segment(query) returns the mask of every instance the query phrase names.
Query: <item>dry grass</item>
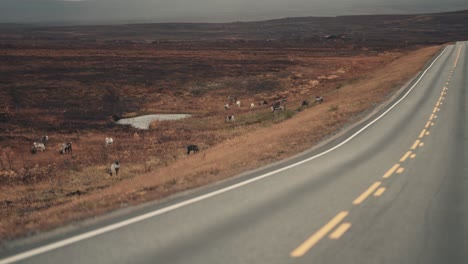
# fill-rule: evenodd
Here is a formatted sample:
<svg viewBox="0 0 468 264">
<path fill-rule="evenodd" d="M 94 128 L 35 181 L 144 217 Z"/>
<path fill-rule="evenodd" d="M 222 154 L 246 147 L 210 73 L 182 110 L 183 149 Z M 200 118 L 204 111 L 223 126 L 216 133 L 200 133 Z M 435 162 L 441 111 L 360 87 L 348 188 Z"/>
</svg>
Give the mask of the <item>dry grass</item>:
<svg viewBox="0 0 468 264">
<path fill-rule="evenodd" d="M 88 130 L 62 134 L 54 134 L 55 139 L 49 144 L 54 146 L 68 140 L 75 142 L 74 154 L 58 156 L 53 149 L 33 156 L 14 148 L 2 149 L 1 170 L 7 173 L 0 188 L 0 239 L 7 239 L 37 231 L 50 229 L 68 222 L 100 214 L 125 206 L 162 198 L 180 191 L 202 186 L 287 157 L 311 147 L 324 138 L 340 129 L 365 111 L 371 109 L 413 76 L 441 47 L 429 47 L 406 54 L 388 53 L 373 57 L 327 58 L 327 65 L 331 65 L 334 70 L 319 74 L 327 76 L 343 71 L 348 73 L 348 77 L 332 78 L 328 85 L 312 90 L 311 78 L 302 77 L 317 73 L 300 65 L 290 70 L 295 73 L 286 77 L 290 81 L 287 93 L 290 97 L 288 111 L 271 113 L 265 108 L 252 110 L 245 108 L 236 111 L 236 123 L 223 123 L 222 118 L 226 113 L 219 102 L 220 96 L 208 96 L 204 103 L 214 110 L 198 117 L 176 122 L 158 122 L 151 131 L 140 131 L 138 139 L 133 137 L 134 130 L 125 128 L 112 128 L 106 131 Z M 299 107 L 301 98 L 316 96 L 309 91 L 319 92 L 325 95 L 326 103 L 305 108 Z M 104 173 L 106 164 L 118 158 L 123 164 L 119 177 L 110 177 Z M 186 156 L 184 145 L 193 142 L 199 144 L 201 150 L 197 155 Z M 114 146 L 105 149 L 102 137 L 111 132 L 116 142 Z M 29 144 L 35 133 L 21 131 L 25 139 L 20 144 Z M 309 92 L 301 95 L 299 87 L 304 87 Z M 382 66 L 373 72 L 377 65 Z M 359 70 L 354 74 L 350 74 L 354 70 Z"/>
</svg>

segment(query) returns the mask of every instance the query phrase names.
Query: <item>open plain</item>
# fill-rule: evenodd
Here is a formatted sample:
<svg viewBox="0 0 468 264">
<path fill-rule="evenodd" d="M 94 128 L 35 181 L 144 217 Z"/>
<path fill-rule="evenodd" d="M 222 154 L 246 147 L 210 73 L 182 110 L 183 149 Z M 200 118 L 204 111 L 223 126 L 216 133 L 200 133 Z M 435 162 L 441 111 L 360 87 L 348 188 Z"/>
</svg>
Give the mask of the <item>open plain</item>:
<svg viewBox="0 0 468 264">
<path fill-rule="evenodd" d="M 468 12 L 457 12 L 438 15 L 361 17 L 287 19 L 267 22 L 216 24 L 175 24 L 63 27 L 35 27 L 20 25 L 0 25 L 0 194 L 0 239 L 4 241 L 49 229 L 131 205 L 164 198 L 178 192 L 210 184 L 288 157 L 310 148 L 358 121 L 389 98 L 416 74 L 440 49 L 443 43 L 468 36 L 466 24 Z M 190 119 L 154 122 L 148 131 L 114 124 L 118 118 L 160 113 L 177 114 L 192 114 Z M 45 135 L 49 137 L 45 151 L 31 154 L 31 145 Z M 121 162 L 120 174 L 111 176 L 105 171 L 115 159 Z M 285 111 L 271 112 L 269 105 L 286 97 Z M 61 155 L 58 150 L 63 142 L 73 142 L 73 153 Z M 185 146 L 195 144 L 201 149 L 197 154 L 188 156 Z M 115 144 L 105 147 L 105 137 L 112 137 Z M 314 103 L 315 96 L 323 96 L 324 104 Z M 235 115 L 235 122 L 225 122 L 225 116 Z M 230 99 L 235 96 L 242 104 L 239 108 Z M 375 21 L 389 26 L 377 28 Z M 309 105 L 302 106 L 304 100 L 310 101 Z"/>
</svg>

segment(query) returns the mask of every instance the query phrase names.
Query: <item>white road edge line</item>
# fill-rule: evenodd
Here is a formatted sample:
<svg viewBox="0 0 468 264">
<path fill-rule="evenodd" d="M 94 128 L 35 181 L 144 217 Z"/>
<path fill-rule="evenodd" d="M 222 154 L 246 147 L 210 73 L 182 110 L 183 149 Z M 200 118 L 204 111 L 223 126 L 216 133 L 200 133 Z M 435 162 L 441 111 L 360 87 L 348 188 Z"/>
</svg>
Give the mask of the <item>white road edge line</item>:
<svg viewBox="0 0 468 264">
<path fill-rule="evenodd" d="M 0 260 L 0 264 L 6 264 L 11 263 L 63 247 L 77 242 L 115 230 L 168 212 L 212 197 L 263 179 L 275 174 L 300 165 L 325 155 L 342 146 L 354 138 L 383 117 L 404 99 L 408 96 L 408 95 L 415 87 L 439 58 L 443 55 L 449 46 L 447 46 L 422 74 L 409 90 L 397 101 L 388 109 L 375 119 L 339 144 L 323 152 L 309 158 L 268 173 L 259 176 L 224 188 L 207 194 L 203 195 L 163 208 L 135 217 L 113 224 L 59 241 L 14 255 Z"/>
</svg>

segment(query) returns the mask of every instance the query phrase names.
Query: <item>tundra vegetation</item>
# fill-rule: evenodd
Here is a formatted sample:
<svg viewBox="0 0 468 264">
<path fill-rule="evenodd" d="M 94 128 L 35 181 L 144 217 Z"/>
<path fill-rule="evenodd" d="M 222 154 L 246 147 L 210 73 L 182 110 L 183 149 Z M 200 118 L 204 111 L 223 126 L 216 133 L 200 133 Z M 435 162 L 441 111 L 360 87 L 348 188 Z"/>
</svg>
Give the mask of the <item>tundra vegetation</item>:
<svg viewBox="0 0 468 264">
<path fill-rule="evenodd" d="M 150 41 L 141 39 L 141 31 L 136 39 L 112 31 L 88 32 L 89 27 L 55 28 L 17 31 L 5 26 L 0 28 L 4 37 L 0 43 L 0 191 L 0 241 L 56 227 L 65 223 L 146 201 L 164 198 L 174 193 L 208 184 L 292 155 L 311 147 L 367 114 L 419 71 L 440 48 L 422 43 L 408 43 L 373 40 L 366 42 L 361 39 L 307 39 L 283 38 L 274 40 L 226 37 L 206 40 L 169 39 Z M 189 113 L 192 117 L 180 120 L 154 122 L 147 131 L 114 124 L 117 119 L 153 113 Z M 49 136 L 42 151 L 31 152 L 32 144 L 42 142 L 43 135 Z M 64 146 L 70 142 L 74 150 L 65 151 Z M 189 145 L 197 146 L 187 155 Z M 317 95 L 324 99 L 316 102 Z"/>
</svg>

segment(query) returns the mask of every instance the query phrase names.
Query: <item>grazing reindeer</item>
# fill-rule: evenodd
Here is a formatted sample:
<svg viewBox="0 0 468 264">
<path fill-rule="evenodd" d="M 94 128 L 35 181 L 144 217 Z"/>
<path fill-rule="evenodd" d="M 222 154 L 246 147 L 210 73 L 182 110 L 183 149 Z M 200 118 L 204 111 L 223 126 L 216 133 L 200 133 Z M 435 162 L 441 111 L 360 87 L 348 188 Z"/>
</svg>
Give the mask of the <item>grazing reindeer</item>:
<svg viewBox="0 0 468 264">
<path fill-rule="evenodd" d="M 228 103 L 227 102 L 224 106 L 225 110 L 231 109 L 230 108 L 230 107 Z"/>
<path fill-rule="evenodd" d="M 236 102 L 236 105 L 240 108 L 241 107 L 241 103 L 238 99 Z"/>
<path fill-rule="evenodd" d="M 44 143 L 42 143 L 34 142 L 33 145 L 36 150 L 45 151 L 45 147 Z"/>
<path fill-rule="evenodd" d="M 324 102 L 323 97 L 321 96 L 316 96 L 315 98 L 315 102 L 319 103 L 320 104 Z"/>
<path fill-rule="evenodd" d="M 281 105 L 277 107 L 272 106 L 271 109 L 272 112 L 279 111 L 279 110 L 284 111 L 285 111 L 285 107 L 282 105 Z"/>
<path fill-rule="evenodd" d="M 60 150 L 59 151 L 60 154 L 72 153 L 72 142 L 66 142 L 68 143 L 63 143 L 61 146 Z"/>
<path fill-rule="evenodd" d="M 309 105 L 309 101 L 305 100 L 303 100 L 301 105 L 304 106 L 308 106 Z"/>
<path fill-rule="evenodd" d="M 116 176 L 118 176 L 118 173 L 120 168 L 120 164 L 118 160 L 115 161 L 115 162 L 111 164 L 110 168 L 108 170 L 108 174 L 109 172 L 110 176 L 113 176 L 113 172 L 115 172 Z"/>
<path fill-rule="evenodd" d="M 198 152 L 199 150 L 198 146 L 196 145 L 190 144 L 192 145 L 188 145 L 187 148 L 187 155 L 189 155 L 191 151 L 194 153 Z"/>
<path fill-rule="evenodd" d="M 44 136 L 42 136 L 41 139 L 41 143 L 45 144 L 43 145 L 47 144 L 47 143 L 49 139 L 50 138 L 46 135 Z"/>
<path fill-rule="evenodd" d="M 281 104 L 283 103 L 280 101 L 278 101 L 271 105 L 271 112 L 274 112 L 279 110 L 283 111 L 285 110 L 285 106 Z"/>
<path fill-rule="evenodd" d="M 105 140 L 105 146 L 108 147 L 108 146 L 113 144 L 114 140 L 113 142 L 113 138 L 110 138 L 106 137 Z"/>
<path fill-rule="evenodd" d="M 231 122 L 235 121 L 234 115 L 229 115 L 231 116 L 226 116 L 225 118 L 225 122 Z"/>
</svg>

